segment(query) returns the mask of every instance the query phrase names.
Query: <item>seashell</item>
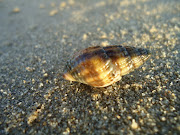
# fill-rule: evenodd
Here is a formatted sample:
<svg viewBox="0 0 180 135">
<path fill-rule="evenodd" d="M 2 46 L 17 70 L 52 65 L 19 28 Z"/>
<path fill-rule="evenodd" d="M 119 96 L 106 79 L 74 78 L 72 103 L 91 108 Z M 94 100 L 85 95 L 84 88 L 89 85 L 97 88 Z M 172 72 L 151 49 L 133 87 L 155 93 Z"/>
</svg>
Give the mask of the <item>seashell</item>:
<svg viewBox="0 0 180 135">
<path fill-rule="evenodd" d="M 90 47 L 81 51 L 74 55 L 72 59 L 68 61 L 65 67 L 65 71 L 63 75 L 63 78 L 67 80 L 80 82 L 86 84 L 96 87 L 105 87 L 114 83 L 120 80 L 122 76 L 127 74 L 142 65 L 150 56 L 151 55 L 149 51 L 145 49 L 132 47 L 128 46 L 115 45 L 113 46 L 102 47 L 100 46 Z"/>
</svg>

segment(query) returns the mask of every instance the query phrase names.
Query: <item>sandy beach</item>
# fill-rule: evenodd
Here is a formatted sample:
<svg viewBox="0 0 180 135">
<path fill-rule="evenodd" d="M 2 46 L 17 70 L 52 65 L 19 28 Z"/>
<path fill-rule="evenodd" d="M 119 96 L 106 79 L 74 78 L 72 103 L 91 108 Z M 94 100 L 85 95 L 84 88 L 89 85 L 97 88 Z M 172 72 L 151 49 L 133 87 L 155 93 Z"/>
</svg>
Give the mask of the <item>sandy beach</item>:
<svg viewBox="0 0 180 135">
<path fill-rule="evenodd" d="M 50 0 L 52 1 L 36 0 L 27 1 L 21 0 L 0 0 L 0 104 L 0 134 L 17 135 L 25 134 L 42 135 L 47 135 L 61 134 L 65 135 L 74 134 L 119 134 L 123 135 L 145 134 L 176 135 L 180 134 L 180 26 L 180 1 L 176 0 L 80 0 Z M 145 48 L 151 51 L 152 57 L 139 68 L 127 75 L 123 76 L 121 80 L 105 88 L 97 88 L 76 82 L 65 81 L 62 77 L 63 71 L 66 61 L 70 59 L 74 52 L 91 46 L 95 46 L 120 45 Z"/>
</svg>

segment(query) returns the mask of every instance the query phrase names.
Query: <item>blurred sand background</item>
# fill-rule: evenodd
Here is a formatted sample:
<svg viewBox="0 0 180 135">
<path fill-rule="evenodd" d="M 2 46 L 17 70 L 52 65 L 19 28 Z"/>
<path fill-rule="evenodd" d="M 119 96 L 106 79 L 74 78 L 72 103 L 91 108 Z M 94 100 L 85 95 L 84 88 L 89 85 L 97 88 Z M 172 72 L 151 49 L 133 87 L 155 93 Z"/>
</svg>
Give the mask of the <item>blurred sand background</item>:
<svg viewBox="0 0 180 135">
<path fill-rule="evenodd" d="M 71 134 L 172 134 L 177 135 L 180 131 L 180 24 L 180 0 L 73 0 L 53 0 L 49 1 L 39 0 L 31 0 L 27 1 L 21 0 L 0 0 L 0 134 L 62 134 L 66 135 Z M 152 57 L 139 69 L 123 77 L 122 80 L 104 89 L 95 88 L 82 84 L 63 80 L 61 75 L 66 61 L 73 52 L 91 46 L 101 45 L 102 46 L 113 45 L 119 44 L 145 48 L 149 49 L 152 53 Z"/>
</svg>

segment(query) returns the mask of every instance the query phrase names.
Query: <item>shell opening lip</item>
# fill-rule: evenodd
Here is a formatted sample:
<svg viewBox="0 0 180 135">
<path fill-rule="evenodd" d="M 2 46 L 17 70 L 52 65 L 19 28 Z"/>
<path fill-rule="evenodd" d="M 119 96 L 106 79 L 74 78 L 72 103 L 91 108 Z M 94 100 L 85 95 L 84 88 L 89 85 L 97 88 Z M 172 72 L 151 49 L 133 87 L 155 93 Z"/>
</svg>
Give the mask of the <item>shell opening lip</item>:
<svg viewBox="0 0 180 135">
<path fill-rule="evenodd" d="M 72 75 L 67 72 L 68 73 L 65 73 L 62 75 L 65 80 L 74 81 L 75 81 L 75 80 Z"/>
</svg>

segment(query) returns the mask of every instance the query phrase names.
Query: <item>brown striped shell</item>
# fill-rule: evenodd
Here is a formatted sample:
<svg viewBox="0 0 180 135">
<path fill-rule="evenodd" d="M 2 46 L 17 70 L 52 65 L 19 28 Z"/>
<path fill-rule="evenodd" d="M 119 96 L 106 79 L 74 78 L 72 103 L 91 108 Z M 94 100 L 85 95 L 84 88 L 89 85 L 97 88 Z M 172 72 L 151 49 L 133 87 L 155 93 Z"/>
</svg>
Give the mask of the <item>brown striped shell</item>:
<svg viewBox="0 0 180 135">
<path fill-rule="evenodd" d="M 65 67 L 65 71 L 63 75 L 64 79 L 72 81 L 75 81 L 90 85 L 96 87 L 105 87 L 114 83 L 120 80 L 122 76 L 127 74 L 140 66 L 150 57 L 150 53 L 149 51 L 145 49 L 132 47 L 128 46 L 123 46 L 119 45 L 117 46 L 112 46 L 102 47 L 98 46 L 94 47 L 90 47 L 81 51 L 78 52 L 78 54 L 74 55 L 72 59 L 68 61 Z"/>
</svg>

